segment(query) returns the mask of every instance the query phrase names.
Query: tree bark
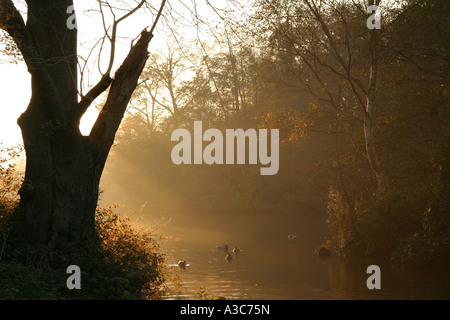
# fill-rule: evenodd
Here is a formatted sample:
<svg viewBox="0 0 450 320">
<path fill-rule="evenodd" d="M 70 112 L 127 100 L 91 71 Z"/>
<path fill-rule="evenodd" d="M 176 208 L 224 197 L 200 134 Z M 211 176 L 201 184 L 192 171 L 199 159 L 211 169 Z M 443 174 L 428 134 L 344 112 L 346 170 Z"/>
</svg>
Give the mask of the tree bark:
<svg viewBox="0 0 450 320">
<path fill-rule="evenodd" d="M 371 167 L 375 175 L 378 185 L 378 191 L 383 192 L 386 187 L 387 181 L 384 168 L 378 156 L 377 150 L 373 135 L 373 120 L 375 116 L 375 102 L 378 74 L 377 40 L 376 37 L 376 28 L 370 31 L 369 43 L 370 55 L 370 67 L 369 84 L 366 96 L 366 102 L 364 120 L 364 131 L 365 145 L 368 159 Z M 375 1 L 369 1 L 369 5 L 373 5 Z M 376 5 L 379 5 L 379 1 L 376 1 Z"/>
<path fill-rule="evenodd" d="M 148 58 L 148 45 L 152 38 L 152 31 L 143 31 L 139 40 L 132 48 L 113 79 L 108 74 L 78 103 L 77 70 L 77 29 L 69 30 L 66 25 L 67 8 L 73 4 L 73 0 L 28 0 L 28 19 L 26 25 L 11 0 L 0 1 L 0 28 L 5 30 L 11 35 L 21 51 L 32 78 L 32 96 L 28 107 L 18 120 L 22 133 L 27 160 L 24 182 L 20 190 L 20 202 L 12 232 L 27 244 L 34 245 L 52 245 L 57 240 L 66 241 L 93 236 L 95 229 L 95 213 L 97 205 L 100 179 L 114 138 L 132 94 Z M 111 85 L 107 100 L 89 136 L 83 136 L 79 130 L 80 119 L 91 103 L 99 94 L 107 89 Z"/>
</svg>

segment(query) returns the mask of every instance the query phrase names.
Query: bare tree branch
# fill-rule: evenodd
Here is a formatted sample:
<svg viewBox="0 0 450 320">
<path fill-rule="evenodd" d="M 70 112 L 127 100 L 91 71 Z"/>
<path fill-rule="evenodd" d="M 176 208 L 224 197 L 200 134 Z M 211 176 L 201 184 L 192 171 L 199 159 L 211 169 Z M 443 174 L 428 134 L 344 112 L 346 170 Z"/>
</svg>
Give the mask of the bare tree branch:
<svg viewBox="0 0 450 320">
<path fill-rule="evenodd" d="M 102 15 L 103 24 L 105 29 L 105 33 L 111 43 L 111 50 L 109 64 L 106 72 L 95 86 L 84 96 L 82 98 L 77 107 L 76 118 L 80 119 L 87 110 L 94 100 L 108 88 L 112 84 L 112 79 L 110 74 L 114 63 L 115 57 L 117 34 L 117 30 L 119 23 L 123 21 L 134 13 L 138 10 L 145 4 L 146 0 L 142 0 L 138 5 L 113 23 L 112 32 L 111 36 L 108 35 L 108 31 L 106 27 L 105 21 L 101 7 L 100 3 L 100 11 Z M 158 22 L 164 9 L 167 0 L 163 0 L 154 22 L 149 33 L 153 38 L 153 33 Z M 108 4 L 113 15 L 115 16 L 110 5 Z"/>
<path fill-rule="evenodd" d="M 90 135 L 99 145 L 102 150 L 105 157 L 106 157 L 113 143 L 115 135 L 120 124 L 132 94 L 137 86 L 138 80 L 145 65 L 148 55 L 148 45 L 153 36 L 150 32 L 144 30 L 141 34 L 139 41 L 134 45 L 129 54 L 117 72 L 115 78 L 112 82 L 111 88 L 107 100 L 92 129 Z"/>
</svg>

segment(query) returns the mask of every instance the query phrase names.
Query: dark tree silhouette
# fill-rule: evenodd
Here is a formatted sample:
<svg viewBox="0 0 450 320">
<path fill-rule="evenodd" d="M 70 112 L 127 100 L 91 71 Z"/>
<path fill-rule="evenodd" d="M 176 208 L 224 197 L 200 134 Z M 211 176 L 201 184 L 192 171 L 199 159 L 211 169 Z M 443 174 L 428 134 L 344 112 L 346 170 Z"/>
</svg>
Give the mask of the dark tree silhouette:
<svg viewBox="0 0 450 320">
<path fill-rule="evenodd" d="M 148 46 L 166 1 L 162 1 L 161 6 L 151 29 L 142 31 L 139 39 L 132 47 L 128 55 L 114 76 L 110 76 L 114 58 L 117 26 L 122 21 L 127 18 L 144 5 L 146 1 L 142 1 L 120 18 L 116 19 L 112 27 L 112 35 L 107 35 L 111 42 L 111 55 L 108 70 L 98 83 L 85 95 L 79 100 L 77 74 L 77 28 L 68 28 L 67 21 L 70 16 L 67 9 L 74 4 L 72 0 L 27 0 L 27 21 L 25 21 L 11 0 L 2 0 L 0 4 L 0 28 L 6 31 L 16 44 L 22 55 L 32 79 L 32 96 L 28 107 L 17 121 L 21 129 L 27 157 L 25 179 L 20 190 L 20 203 L 14 227 L 15 234 L 29 244 L 49 244 L 58 239 L 65 241 L 78 237 L 89 237 L 94 232 L 95 212 L 97 205 L 100 179 L 111 147 L 131 96 L 137 85 L 138 80 L 148 58 Z M 107 99 L 90 134 L 84 137 L 79 130 L 80 119 L 94 100 L 110 87 Z"/>
</svg>

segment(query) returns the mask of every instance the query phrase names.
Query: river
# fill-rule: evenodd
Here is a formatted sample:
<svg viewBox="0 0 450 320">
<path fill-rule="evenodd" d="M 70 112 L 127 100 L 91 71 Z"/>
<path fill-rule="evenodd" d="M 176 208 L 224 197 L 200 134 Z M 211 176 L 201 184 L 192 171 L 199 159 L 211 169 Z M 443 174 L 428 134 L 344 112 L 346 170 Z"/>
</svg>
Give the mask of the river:
<svg viewBox="0 0 450 320">
<path fill-rule="evenodd" d="M 163 247 L 169 267 L 178 278 L 178 286 L 171 285 L 164 299 L 200 300 L 201 287 L 205 287 L 209 296 L 221 295 L 234 300 L 264 300 L 341 299 L 450 299 L 450 267 L 410 266 L 393 263 L 384 259 L 373 258 L 346 260 L 335 254 L 325 260 L 314 255 L 314 247 L 320 243 L 314 235 L 316 228 L 309 223 L 294 225 L 284 220 L 273 218 L 247 228 L 241 222 L 237 228 L 224 227 L 228 224 L 205 227 L 198 223 L 193 227 L 187 224 L 182 228 L 175 228 L 178 241 L 168 241 Z M 366 283 L 368 277 L 367 270 L 368 265 L 379 265 L 381 273 L 381 289 L 368 289 Z M 229 262 L 225 260 L 226 253 L 215 246 L 228 244 L 230 251 L 236 246 L 242 250 L 237 254 L 232 253 L 233 259 Z M 179 269 L 176 263 L 184 259 L 188 265 L 185 269 Z M 287 239 L 290 232 L 295 233 L 297 237 L 293 240 Z"/>
</svg>

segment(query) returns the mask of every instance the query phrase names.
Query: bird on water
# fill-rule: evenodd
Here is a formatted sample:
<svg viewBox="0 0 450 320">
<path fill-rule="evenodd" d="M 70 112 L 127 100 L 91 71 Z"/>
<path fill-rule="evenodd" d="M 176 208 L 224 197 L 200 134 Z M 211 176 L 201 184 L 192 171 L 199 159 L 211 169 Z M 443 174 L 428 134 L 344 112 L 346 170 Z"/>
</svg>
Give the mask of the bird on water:
<svg viewBox="0 0 450 320">
<path fill-rule="evenodd" d="M 231 261 L 233 258 L 231 254 L 229 252 L 225 258 L 226 261 L 228 261 L 228 263 L 231 263 Z"/>
</svg>

